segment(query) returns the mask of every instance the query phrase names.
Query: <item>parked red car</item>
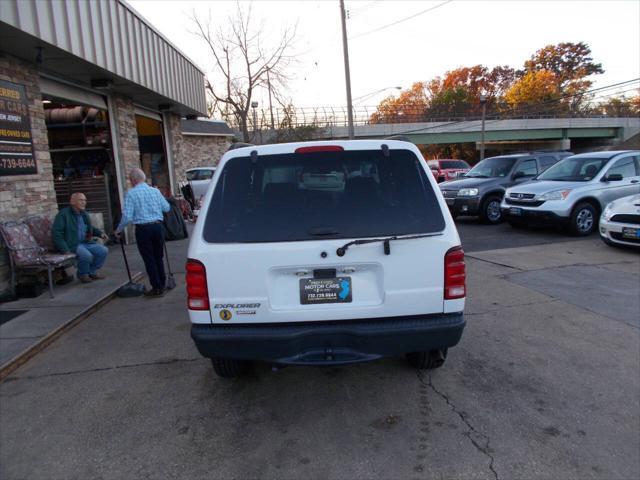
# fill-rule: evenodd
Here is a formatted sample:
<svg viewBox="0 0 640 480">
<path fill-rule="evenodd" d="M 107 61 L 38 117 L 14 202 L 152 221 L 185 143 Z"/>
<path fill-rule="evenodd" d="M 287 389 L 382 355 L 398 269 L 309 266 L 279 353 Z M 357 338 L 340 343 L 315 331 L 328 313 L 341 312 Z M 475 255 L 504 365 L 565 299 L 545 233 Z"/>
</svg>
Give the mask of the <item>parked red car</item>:
<svg viewBox="0 0 640 480">
<path fill-rule="evenodd" d="M 456 179 L 459 173 L 464 173 L 470 170 L 470 166 L 463 160 L 451 159 L 439 159 L 435 160 L 428 160 L 427 163 L 430 169 L 437 181 L 439 183 L 444 181 Z"/>
</svg>

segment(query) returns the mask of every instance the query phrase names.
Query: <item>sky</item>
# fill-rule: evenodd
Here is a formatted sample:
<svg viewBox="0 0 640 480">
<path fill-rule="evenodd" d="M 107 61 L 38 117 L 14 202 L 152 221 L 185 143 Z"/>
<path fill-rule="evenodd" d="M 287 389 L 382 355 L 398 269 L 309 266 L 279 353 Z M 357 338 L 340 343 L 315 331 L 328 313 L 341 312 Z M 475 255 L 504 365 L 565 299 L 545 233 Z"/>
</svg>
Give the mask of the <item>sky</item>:
<svg viewBox="0 0 640 480">
<path fill-rule="evenodd" d="M 527 1 L 441 0 L 435 1 L 345 0 L 351 76 L 352 98 L 367 97 L 353 104 L 364 106 L 375 105 L 386 96 L 399 93 L 395 86 L 407 89 L 416 81 L 427 81 L 457 67 L 481 64 L 491 68 L 500 64 L 520 69 L 525 60 L 545 45 L 563 42 L 586 42 L 591 48 L 594 61 L 601 63 L 606 73 L 592 77 L 594 89 L 640 77 L 640 0 L 570 1 Z M 289 79 L 286 95 L 296 107 L 346 106 L 346 95 L 339 0 L 309 1 L 282 1 L 258 0 L 253 2 L 238 2 L 245 9 L 251 4 L 253 24 L 263 38 L 261 46 L 267 49 L 277 40 L 285 29 L 296 27 L 296 37 L 292 53 L 298 60 L 288 69 Z M 193 14 L 206 21 L 210 17 L 213 28 L 225 28 L 236 9 L 236 1 L 181 1 L 127 0 L 131 5 L 207 74 L 213 74 L 213 60 L 203 41 L 194 34 Z M 266 92 L 258 92 L 256 99 L 262 108 L 268 105 Z"/>
</svg>

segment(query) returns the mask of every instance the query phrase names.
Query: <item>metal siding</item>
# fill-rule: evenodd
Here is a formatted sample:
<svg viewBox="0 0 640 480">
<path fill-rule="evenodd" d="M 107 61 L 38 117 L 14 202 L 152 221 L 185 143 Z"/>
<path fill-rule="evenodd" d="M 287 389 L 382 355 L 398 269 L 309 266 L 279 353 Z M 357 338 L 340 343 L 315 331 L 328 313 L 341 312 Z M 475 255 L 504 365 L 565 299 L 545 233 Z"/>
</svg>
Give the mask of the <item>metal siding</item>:
<svg viewBox="0 0 640 480">
<path fill-rule="evenodd" d="M 87 59 L 92 63 L 96 64 L 95 48 L 90 30 L 91 18 L 88 8 L 89 4 L 85 1 L 77 2 L 78 8 L 78 20 L 84 54 L 83 58 Z"/>
<path fill-rule="evenodd" d="M 178 103 L 202 112 L 206 111 L 206 106 L 202 72 L 123 2 L 118 0 L 1 0 L 2 8 L 0 18 L 5 22 L 27 33 L 126 79 L 152 90 Z"/>
<path fill-rule="evenodd" d="M 77 3 L 69 0 L 65 0 L 67 23 L 67 27 L 70 33 L 70 47 L 69 51 L 80 57 L 84 58 L 84 53 L 82 47 L 82 42 L 78 17 L 79 15 L 77 11 Z"/>
<path fill-rule="evenodd" d="M 65 50 L 70 50 L 70 34 L 66 19 L 66 15 L 61 3 L 50 3 L 52 11 L 52 21 L 55 34 L 53 44 Z"/>
<path fill-rule="evenodd" d="M 116 3 L 111 2 L 105 2 L 108 7 L 108 23 L 113 27 L 110 31 L 112 36 L 113 52 L 112 54 L 115 65 L 114 72 L 121 76 L 126 78 L 126 72 L 123 48 L 121 40 L 124 29 L 124 23 L 122 18 L 119 14 Z"/>
<path fill-rule="evenodd" d="M 117 65 L 114 54 L 115 48 L 113 37 L 114 29 L 118 26 L 111 21 L 111 20 L 108 2 L 97 2 L 97 7 L 100 11 L 100 17 L 103 47 L 104 47 L 104 53 L 105 63 L 107 70 L 117 73 Z M 107 26 L 111 26 L 111 28 L 104 28 Z"/>
<path fill-rule="evenodd" d="M 137 67 L 137 63 L 134 58 L 136 49 L 136 30 L 133 21 L 133 15 L 128 10 L 124 13 L 127 20 L 127 36 L 122 40 L 126 41 L 125 46 L 126 44 L 125 52 L 126 56 L 129 61 L 129 74 L 128 78 L 139 84 L 143 83 L 140 76 L 140 72 Z"/>
<path fill-rule="evenodd" d="M 19 28 L 33 35 L 37 36 L 37 31 L 35 23 L 35 19 L 36 19 L 34 7 L 33 0 L 26 1 L 22 1 L 18 2 L 17 7 L 17 20 Z"/>
<path fill-rule="evenodd" d="M 92 29 L 91 35 L 93 38 L 94 52 L 96 59 L 96 63 L 103 68 L 107 69 L 108 67 L 106 53 L 107 55 L 107 46 L 105 39 L 103 28 L 104 23 L 102 17 L 100 4 L 100 0 L 90 0 L 91 23 Z"/>
<path fill-rule="evenodd" d="M 49 43 L 55 43 L 54 27 L 52 22 L 51 7 L 51 3 L 47 1 L 37 0 L 35 6 L 36 21 L 38 25 L 39 37 Z"/>
</svg>

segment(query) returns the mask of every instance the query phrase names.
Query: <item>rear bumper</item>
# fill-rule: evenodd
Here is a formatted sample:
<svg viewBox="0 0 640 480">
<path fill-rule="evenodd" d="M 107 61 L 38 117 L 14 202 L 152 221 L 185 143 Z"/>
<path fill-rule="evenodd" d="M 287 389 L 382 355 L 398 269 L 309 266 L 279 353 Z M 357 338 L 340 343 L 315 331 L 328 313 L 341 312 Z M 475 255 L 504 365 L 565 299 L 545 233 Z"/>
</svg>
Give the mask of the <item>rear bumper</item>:
<svg viewBox="0 0 640 480">
<path fill-rule="evenodd" d="M 191 335 L 198 350 L 205 357 L 219 357 L 243 360 L 256 360 L 280 364 L 321 365 L 342 364 L 373 360 L 381 357 L 455 346 L 460 340 L 465 324 L 463 313 L 459 313 L 360 320 L 277 324 L 258 324 L 233 326 L 192 324 Z"/>
</svg>

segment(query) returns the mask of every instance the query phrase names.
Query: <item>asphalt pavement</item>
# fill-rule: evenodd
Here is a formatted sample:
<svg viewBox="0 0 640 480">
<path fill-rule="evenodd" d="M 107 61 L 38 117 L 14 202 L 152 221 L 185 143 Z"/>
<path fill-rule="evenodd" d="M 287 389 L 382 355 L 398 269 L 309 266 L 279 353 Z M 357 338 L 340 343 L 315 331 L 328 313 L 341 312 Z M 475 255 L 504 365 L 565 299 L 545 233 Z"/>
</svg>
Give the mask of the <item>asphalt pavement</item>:
<svg viewBox="0 0 640 480">
<path fill-rule="evenodd" d="M 161 299 L 115 299 L 19 369 L 0 385 L 0 479 L 244 478 L 285 479 L 420 478 L 570 478 L 633 479 L 640 477 L 640 353 L 639 308 L 633 301 L 640 293 L 640 254 L 606 247 L 596 236 L 581 240 L 553 232 L 513 233 L 508 225 L 486 226 L 465 220 L 458 224 L 467 256 L 468 278 L 467 326 L 460 345 L 450 350 L 445 366 L 430 373 L 411 369 L 401 357 L 337 368 L 291 367 L 275 372 L 260 364 L 249 377 L 229 381 L 215 377 L 209 362 L 199 356 L 189 337 L 183 278 L 185 243 L 171 244 L 173 264 L 178 268 L 178 288 Z"/>
</svg>

